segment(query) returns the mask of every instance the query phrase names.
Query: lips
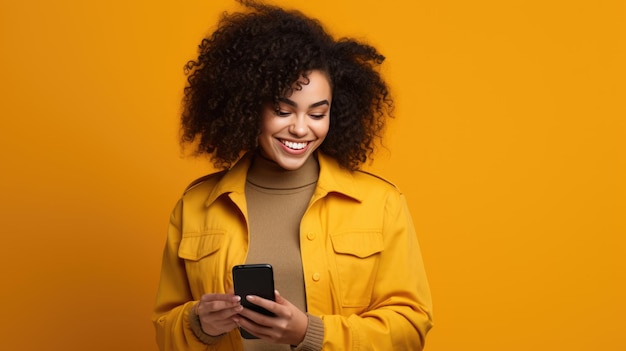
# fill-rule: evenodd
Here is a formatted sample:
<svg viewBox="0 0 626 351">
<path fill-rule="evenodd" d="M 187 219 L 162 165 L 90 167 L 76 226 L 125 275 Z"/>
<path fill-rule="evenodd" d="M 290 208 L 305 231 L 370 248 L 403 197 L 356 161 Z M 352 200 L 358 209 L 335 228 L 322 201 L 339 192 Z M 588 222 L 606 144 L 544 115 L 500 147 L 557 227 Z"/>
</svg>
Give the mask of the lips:
<svg viewBox="0 0 626 351">
<path fill-rule="evenodd" d="M 287 147 L 288 148 L 294 150 L 301 150 L 305 148 L 308 144 L 308 142 L 294 142 L 285 140 L 281 140 L 281 143 Z"/>
</svg>

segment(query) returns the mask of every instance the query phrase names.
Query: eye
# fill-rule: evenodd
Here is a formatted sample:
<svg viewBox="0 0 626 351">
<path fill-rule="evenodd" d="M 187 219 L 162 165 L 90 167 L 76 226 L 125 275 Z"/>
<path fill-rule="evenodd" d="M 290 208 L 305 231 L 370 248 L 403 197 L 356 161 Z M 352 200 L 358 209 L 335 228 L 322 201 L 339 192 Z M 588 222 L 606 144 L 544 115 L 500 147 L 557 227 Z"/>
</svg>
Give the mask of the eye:
<svg viewBox="0 0 626 351">
<path fill-rule="evenodd" d="M 322 119 L 327 116 L 325 115 L 327 114 L 310 114 L 310 117 L 317 120 Z"/>
<path fill-rule="evenodd" d="M 274 111 L 277 116 L 282 117 L 286 117 L 290 115 L 291 113 L 291 112 L 278 109 Z"/>
</svg>

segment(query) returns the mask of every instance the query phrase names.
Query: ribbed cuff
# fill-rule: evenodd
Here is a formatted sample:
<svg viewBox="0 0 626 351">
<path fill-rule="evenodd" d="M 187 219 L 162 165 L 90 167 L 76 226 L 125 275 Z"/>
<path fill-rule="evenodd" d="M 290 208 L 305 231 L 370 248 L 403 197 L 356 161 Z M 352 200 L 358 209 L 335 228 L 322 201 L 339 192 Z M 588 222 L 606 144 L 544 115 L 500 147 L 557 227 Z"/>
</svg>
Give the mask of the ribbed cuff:
<svg viewBox="0 0 626 351">
<path fill-rule="evenodd" d="M 318 351 L 322 350 L 324 335 L 324 325 L 322 319 L 319 317 L 311 315 L 307 313 L 308 320 L 308 324 L 305 336 L 303 340 L 300 344 L 295 347 L 292 346 L 291 350 L 298 351 Z"/>
<path fill-rule="evenodd" d="M 195 304 L 189 311 L 189 321 L 190 327 L 196 337 L 203 343 L 208 345 L 212 345 L 217 343 L 225 334 L 222 334 L 217 336 L 213 336 L 208 334 L 203 331 L 199 316 L 195 313 Z"/>
</svg>

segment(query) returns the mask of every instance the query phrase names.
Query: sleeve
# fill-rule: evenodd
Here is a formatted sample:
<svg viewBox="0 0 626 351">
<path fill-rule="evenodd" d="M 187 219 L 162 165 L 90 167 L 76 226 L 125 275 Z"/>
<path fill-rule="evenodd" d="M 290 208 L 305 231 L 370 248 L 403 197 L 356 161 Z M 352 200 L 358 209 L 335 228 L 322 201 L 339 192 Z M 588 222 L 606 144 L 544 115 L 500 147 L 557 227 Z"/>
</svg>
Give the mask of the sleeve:
<svg viewBox="0 0 626 351">
<path fill-rule="evenodd" d="M 208 345 L 213 345 L 218 343 L 220 339 L 224 338 L 225 333 L 217 336 L 213 336 L 206 333 L 204 331 L 201 324 L 200 317 L 196 313 L 197 305 L 190 309 L 189 314 L 189 318 L 190 326 L 195 335 L 199 340 Z"/>
<path fill-rule="evenodd" d="M 192 351 L 210 349 L 207 344 L 201 341 L 194 332 L 191 322 L 190 314 L 195 304 L 189 286 L 184 261 L 178 257 L 178 249 L 181 238 L 182 201 L 179 201 L 171 214 L 166 243 L 163 254 L 160 281 L 158 287 L 157 296 L 152 319 L 156 334 L 157 343 L 161 351 L 187 350 Z"/>
<path fill-rule="evenodd" d="M 418 351 L 423 349 L 427 333 L 432 327 L 432 305 L 430 292 L 415 229 L 403 195 L 398 192 L 392 193 L 387 196 L 385 204 L 382 237 L 384 248 L 379 254 L 377 271 L 369 307 L 363 312 L 347 316 L 337 315 L 322 315 L 326 333 L 324 340 L 324 350 L 413 350 Z"/>
<path fill-rule="evenodd" d="M 300 344 L 296 346 L 292 346 L 291 349 L 295 351 L 317 351 L 322 350 L 324 333 L 324 327 L 322 319 L 319 317 L 307 314 L 308 320 L 308 324 L 306 333 L 304 339 Z"/>
</svg>

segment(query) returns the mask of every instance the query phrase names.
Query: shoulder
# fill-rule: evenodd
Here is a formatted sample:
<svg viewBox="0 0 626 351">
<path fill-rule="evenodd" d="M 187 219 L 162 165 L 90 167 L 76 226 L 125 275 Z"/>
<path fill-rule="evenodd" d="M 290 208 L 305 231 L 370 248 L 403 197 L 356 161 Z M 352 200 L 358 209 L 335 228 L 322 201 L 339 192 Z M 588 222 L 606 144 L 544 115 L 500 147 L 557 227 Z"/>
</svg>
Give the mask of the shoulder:
<svg viewBox="0 0 626 351">
<path fill-rule="evenodd" d="M 184 199 L 200 199 L 211 202 L 219 197 L 223 194 L 230 193 L 243 193 L 248 169 L 250 164 L 250 157 L 243 157 L 231 168 L 215 172 L 199 178 L 190 183 L 186 188 L 183 194 Z"/>
<path fill-rule="evenodd" d="M 335 159 L 322 153 L 319 153 L 320 169 L 320 177 L 318 185 L 331 192 L 335 192 L 342 193 L 355 199 L 361 199 L 368 195 L 383 194 L 392 192 L 399 193 L 398 187 L 392 182 L 381 176 L 361 169 L 355 170 L 351 170 L 341 167 Z"/>
<path fill-rule="evenodd" d="M 223 170 L 203 176 L 194 180 L 186 187 L 184 191 L 184 195 L 187 195 L 188 193 L 192 193 L 200 189 L 204 189 L 207 187 L 212 187 L 216 185 L 223 177 L 227 172 L 227 170 Z"/>
<path fill-rule="evenodd" d="M 377 174 L 361 170 L 352 171 L 353 182 L 358 194 L 357 198 L 361 200 L 364 203 L 376 203 L 379 205 L 386 204 L 390 201 L 396 204 L 404 196 L 398 186 L 389 180 Z"/>
<path fill-rule="evenodd" d="M 399 191 L 399 189 L 395 184 L 389 180 L 381 176 L 367 171 L 361 170 L 357 170 L 352 173 L 356 182 L 370 185 L 378 187 L 382 189 L 395 191 Z"/>
<path fill-rule="evenodd" d="M 395 216 L 404 211 L 409 211 L 406 207 L 406 200 L 405 195 L 396 184 L 385 178 L 379 175 L 365 171 L 354 171 L 354 179 L 361 179 L 357 183 L 361 196 L 361 203 L 379 209 L 384 208 L 384 213 L 387 215 Z"/>
</svg>

